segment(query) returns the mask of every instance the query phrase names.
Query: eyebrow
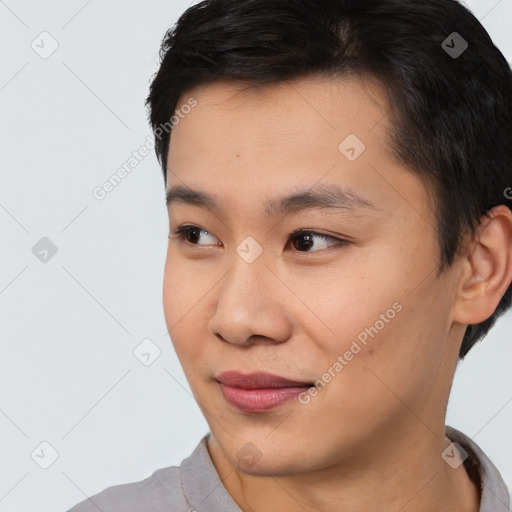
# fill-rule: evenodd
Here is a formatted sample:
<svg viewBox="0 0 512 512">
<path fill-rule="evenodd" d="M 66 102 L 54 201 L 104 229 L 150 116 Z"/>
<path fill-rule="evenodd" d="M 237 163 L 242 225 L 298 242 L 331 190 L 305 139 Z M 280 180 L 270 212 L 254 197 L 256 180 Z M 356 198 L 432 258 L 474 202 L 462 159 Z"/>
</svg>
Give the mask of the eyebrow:
<svg viewBox="0 0 512 512">
<path fill-rule="evenodd" d="M 310 189 L 297 191 L 287 196 L 275 199 L 269 199 L 264 204 L 264 212 L 268 217 L 297 213 L 304 210 L 313 209 L 336 209 L 346 211 L 364 208 L 378 210 L 376 206 L 366 199 L 349 190 L 344 189 L 336 185 L 325 185 L 321 184 Z M 192 205 L 223 213 L 223 208 L 219 199 L 214 195 L 177 184 L 166 192 L 166 206 L 179 203 Z"/>
</svg>

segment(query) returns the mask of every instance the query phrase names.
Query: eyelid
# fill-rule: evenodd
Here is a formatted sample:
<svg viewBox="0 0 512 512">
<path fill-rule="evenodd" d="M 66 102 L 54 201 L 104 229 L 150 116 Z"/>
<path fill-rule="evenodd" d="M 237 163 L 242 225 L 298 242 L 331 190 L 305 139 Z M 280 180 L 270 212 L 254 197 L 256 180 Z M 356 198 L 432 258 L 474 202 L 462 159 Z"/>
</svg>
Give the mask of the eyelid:
<svg viewBox="0 0 512 512">
<path fill-rule="evenodd" d="M 339 237 L 325 233 L 320 232 L 315 229 L 301 228 L 300 228 L 289 234 L 290 238 L 304 233 L 309 234 L 311 234 L 322 237 L 329 238 L 337 240 L 342 240 Z"/>
</svg>

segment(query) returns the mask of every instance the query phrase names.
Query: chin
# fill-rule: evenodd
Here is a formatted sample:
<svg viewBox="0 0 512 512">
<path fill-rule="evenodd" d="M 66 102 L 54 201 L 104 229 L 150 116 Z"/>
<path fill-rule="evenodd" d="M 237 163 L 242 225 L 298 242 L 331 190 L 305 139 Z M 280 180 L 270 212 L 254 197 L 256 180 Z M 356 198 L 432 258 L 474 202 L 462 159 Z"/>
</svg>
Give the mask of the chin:
<svg viewBox="0 0 512 512">
<path fill-rule="evenodd" d="M 283 463 L 283 462 L 276 459 L 271 461 L 265 461 L 261 460 L 254 464 L 245 464 L 236 459 L 231 462 L 239 472 L 251 476 L 274 477 L 278 477 L 289 476 L 309 472 L 309 469 L 303 466 L 303 462 L 299 461 Z"/>
<path fill-rule="evenodd" d="M 229 455 L 230 462 L 239 472 L 253 476 L 271 476 L 275 477 L 284 476 L 289 476 L 308 472 L 315 469 L 315 465 L 310 456 L 291 444 L 287 446 L 285 443 L 280 443 L 276 446 L 268 446 L 262 447 L 260 452 L 256 446 L 249 442 L 245 444 L 240 448 L 236 446 L 227 447 L 225 453 Z M 321 466 L 320 462 L 317 466 Z"/>
</svg>

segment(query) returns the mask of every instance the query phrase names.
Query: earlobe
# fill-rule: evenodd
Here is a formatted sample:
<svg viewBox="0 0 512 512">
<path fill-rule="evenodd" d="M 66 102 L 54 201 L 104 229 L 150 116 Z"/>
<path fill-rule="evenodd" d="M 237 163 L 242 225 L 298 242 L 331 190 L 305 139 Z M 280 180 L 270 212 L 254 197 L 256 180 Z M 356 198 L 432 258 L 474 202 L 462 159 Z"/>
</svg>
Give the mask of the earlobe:
<svg viewBox="0 0 512 512">
<path fill-rule="evenodd" d="M 464 270 L 461 276 L 460 288 L 454 312 L 454 320 L 461 323 L 472 324 L 483 322 L 493 314 L 504 294 L 512 281 L 512 213 L 509 208 L 501 205 L 489 211 L 487 215 L 482 217 L 470 254 L 466 257 Z"/>
</svg>

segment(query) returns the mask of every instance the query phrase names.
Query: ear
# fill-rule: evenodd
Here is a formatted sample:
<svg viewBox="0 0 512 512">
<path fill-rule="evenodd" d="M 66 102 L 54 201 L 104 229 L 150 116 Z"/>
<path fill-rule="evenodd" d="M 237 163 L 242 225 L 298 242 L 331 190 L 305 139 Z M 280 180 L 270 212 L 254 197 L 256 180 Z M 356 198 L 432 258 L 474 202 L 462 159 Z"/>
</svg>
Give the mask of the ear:
<svg viewBox="0 0 512 512">
<path fill-rule="evenodd" d="M 475 237 L 471 245 L 471 251 L 464 259 L 459 292 L 454 311 L 454 321 L 465 324 L 475 324 L 485 321 L 493 314 L 512 280 L 512 211 L 503 204 L 492 209 L 482 218 Z"/>
</svg>

